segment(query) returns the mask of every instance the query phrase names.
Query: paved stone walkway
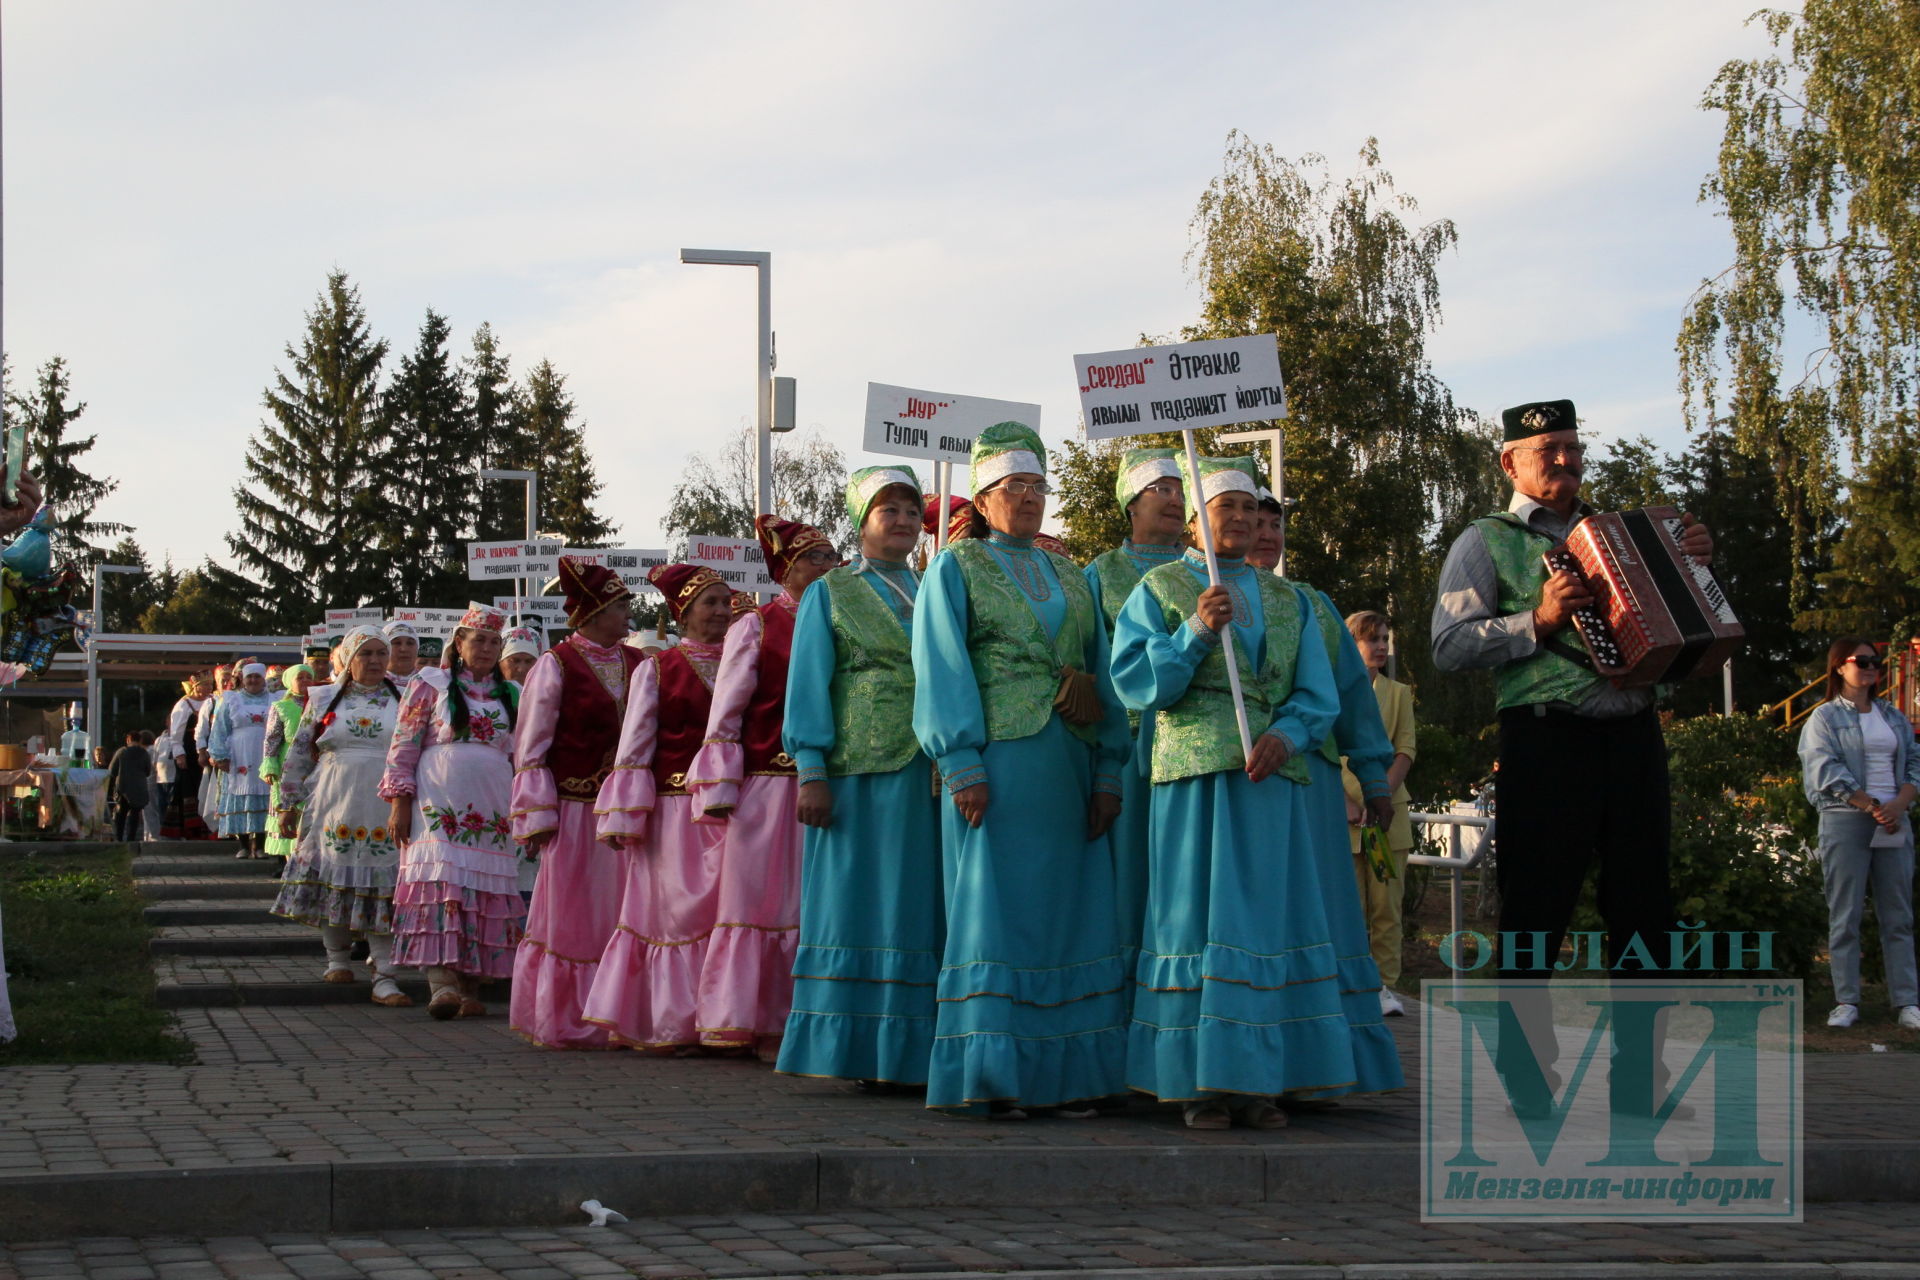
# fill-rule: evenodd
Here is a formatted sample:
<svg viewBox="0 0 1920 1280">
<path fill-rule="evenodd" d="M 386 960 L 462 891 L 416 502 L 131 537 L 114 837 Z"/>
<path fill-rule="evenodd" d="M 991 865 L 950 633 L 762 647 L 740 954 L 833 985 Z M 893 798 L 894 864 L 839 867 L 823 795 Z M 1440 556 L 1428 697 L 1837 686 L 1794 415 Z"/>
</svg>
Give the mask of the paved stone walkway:
<svg viewBox="0 0 1920 1280">
<path fill-rule="evenodd" d="M 507 1028 L 502 1005 L 490 1019 L 433 1022 L 421 1008 L 386 1009 L 369 1005 L 181 1010 L 179 1017 L 201 1060 L 194 1066 L 97 1065 L 20 1067 L 0 1074 L 0 1174 L 67 1173 L 217 1167 L 237 1160 L 279 1162 L 704 1150 L 800 1150 L 818 1147 L 1205 1146 L 1417 1141 L 1418 1089 L 1356 1100 L 1273 1133 L 1187 1131 L 1172 1107 L 1139 1106 L 1124 1116 L 1087 1121 L 1041 1120 L 1009 1125 L 950 1118 L 927 1111 L 916 1097 L 862 1097 L 840 1082 L 791 1078 L 747 1060 L 664 1059 L 627 1052 L 553 1053 L 529 1047 Z M 1807 1138 L 1920 1140 L 1920 1054 L 1812 1055 L 1806 1061 Z M 1409 1080 L 1418 1080 L 1417 1018 L 1392 1019 Z"/>
<path fill-rule="evenodd" d="M 1763 1277 L 1920 1274 L 1920 1244 L 1909 1205 L 1816 1205 L 1801 1225 L 1649 1226 L 1611 1224 L 1422 1226 L 1400 1203 L 1253 1205 L 1198 1208 L 995 1208 L 645 1219 L 638 1215 L 626 1226 L 493 1231 L 424 1230 L 358 1235 L 283 1235 L 231 1238 L 103 1238 L 0 1246 L 0 1280 L 266 1280 L 270 1278 L 412 1280 L 501 1276 L 514 1280 L 559 1280 L 595 1276 L 722 1277 L 1020 1272 L 1127 1275 L 1138 1280 L 1183 1269 L 1198 1278 L 1430 1275 L 1539 1277 L 1663 1275 Z M 102 1205 L 102 1226 L 110 1226 L 111 1207 Z"/>
</svg>

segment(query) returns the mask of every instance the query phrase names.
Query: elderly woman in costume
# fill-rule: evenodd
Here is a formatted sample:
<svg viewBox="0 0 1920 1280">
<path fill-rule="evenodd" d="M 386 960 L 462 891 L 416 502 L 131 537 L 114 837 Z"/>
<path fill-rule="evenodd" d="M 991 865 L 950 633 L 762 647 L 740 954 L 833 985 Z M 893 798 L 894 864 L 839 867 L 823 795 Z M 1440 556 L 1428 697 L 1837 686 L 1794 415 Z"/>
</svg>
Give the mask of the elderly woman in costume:
<svg viewBox="0 0 1920 1280">
<path fill-rule="evenodd" d="M 695 821 L 725 823 L 717 923 L 702 970 L 699 1000 L 702 1042 L 710 1048 L 751 1048 L 765 1061 L 774 1062 L 791 1006 L 793 961 L 799 921 L 801 832 L 795 814 L 797 784 L 793 759 L 781 746 L 794 620 L 806 588 L 842 559 L 824 534 L 813 527 L 763 513 L 754 523 L 769 573 L 784 589 L 770 604 L 746 609 L 727 633 L 703 745 L 692 766 Z"/>
<path fill-rule="evenodd" d="M 976 436 L 971 473 L 973 500 L 989 526 L 987 537 L 957 541 L 928 565 L 914 616 L 915 732 L 940 772 L 947 930 L 927 1099 L 929 1106 L 1022 1119 L 1034 1107 L 1062 1107 L 1067 1114 L 1092 1115 L 1092 1102 L 1124 1091 L 1126 959 L 1117 923 L 1107 830 L 1120 810 L 1121 775 L 1132 744 L 1107 676 L 1108 640 L 1086 582 L 1073 562 L 1034 548 L 1048 490 L 1044 445 L 1025 424 L 1002 422 Z"/>
<path fill-rule="evenodd" d="M 221 700 L 235 685 L 234 667 L 225 664 L 213 667 L 211 693 L 201 704 L 196 714 L 193 737 L 197 747 L 197 758 L 201 768 L 198 796 L 199 811 L 212 834 L 217 838 L 220 834 L 220 818 L 222 791 L 222 774 L 214 765 L 210 751 L 213 728 L 213 718 Z"/>
<path fill-rule="evenodd" d="M 920 487 L 911 469 L 892 464 L 855 471 L 847 487 L 847 513 L 860 538 L 861 557 L 855 566 L 832 568 L 802 600 L 794 626 L 782 743 L 798 767 L 798 818 L 804 825 L 799 944 L 794 966 L 793 1008 L 777 1063 L 780 1072 L 857 1080 L 868 1092 L 924 1084 L 931 1055 L 944 928 L 938 812 L 930 787 L 930 763 L 913 736 L 912 622 L 918 579 L 908 562 L 919 536 Z"/>
<path fill-rule="evenodd" d="M 514 628 L 505 634 L 501 662 L 502 671 L 506 678 L 524 686 L 542 651 L 541 633 L 531 628 L 522 626 Z"/>
<path fill-rule="evenodd" d="M 603 782 L 611 774 L 633 672 L 644 661 L 639 651 L 625 644 L 633 592 L 608 568 L 562 556 L 558 567 L 572 633 L 539 658 L 524 682 L 516 754 L 512 809 L 515 837 L 539 862 L 526 928 L 515 958 L 510 1014 L 513 1029 L 534 1044 L 560 1049 L 608 1048 L 607 1029 L 581 1020 L 601 955 L 614 935 L 621 898 L 625 857 L 597 837 L 593 809 Z"/>
<path fill-rule="evenodd" d="M 265 744 L 267 719 L 276 698 L 266 689 L 266 666 L 252 661 L 242 668 L 240 687 L 222 698 L 213 716 L 209 752 L 215 768 L 224 777 L 220 835 L 240 840 L 242 848 L 236 857 L 262 858 L 270 788 L 260 773 Z"/>
<path fill-rule="evenodd" d="M 162 832 L 164 837 L 178 839 L 202 839 L 211 835 L 199 810 L 202 770 L 200 751 L 204 744 L 197 738 L 199 713 L 211 697 L 213 689 L 210 672 L 199 672 L 183 683 L 184 694 L 174 705 L 169 716 L 167 740 L 176 771 Z"/>
<path fill-rule="evenodd" d="M 1205 559 L 1197 549 L 1146 574 L 1117 619 L 1112 662 L 1114 686 L 1127 706 L 1153 715 L 1150 892 L 1137 974 L 1128 1058 L 1129 1084 L 1162 1100 L 1182 1102 L 1191 1128 L 1282 1127 L 1286 1117 L 1270 1099 L 1288 1090 L 1342 1086 L 1355 1079 L 1354 1051 L 1341 997 L 1340 967 L 1325 919 L 1325 888 L 1302 798 L 1310 778 L 1305 755 L 1326 738 L 1339 709 L 1325 646 L 1313 633 L 1313 604 L 1302 591 L 1244 564 L 1258 499 L 1252 458 L 1204 459 L 1186 487 L 1211 528 L 1221 583 L 1210 587 Z M 1245 752 L 1238 732 L 1223 634 L 1228 626 L 1253 748 Z M 1352 894 L 1350 871 L 1339 882 Z"/>
<path fill-rule="evenodd" d="M 1123 544 L 1096 557 L 1083 571 L 1111 641 L 1114 623 L 1128 596 L 1147 570 L 1180 558 L 1186 541 L 1184 486 L 1173 448 L 1129 449 L 1122 456 L 1115 487 L 1115 500 L 1129 518 L 1130 536 Z M 1129 973 L 1138 949 L 1145 909 L 1148 879 L 1149 789 L 1152 720 L 1129 710 L 1128 723 L 1134 742 L 1131 758 L 1122 775 L 1122 811 L 1109 835 L 1115 870 L 1115 895 L 1123 941 L 1129 949 Z"/>
<path fill-rule="evenodd" d="M 287 752 L 299 728 L 312 682 L 311 667 L 297 663 L 281 672 L 281 683 L 286 695 L 274 702 L 269 714 L 260 773 L 270 782 L 268 824 L 265 845 L 268 856 L 288 858 L 293 855 L 298 832 L 299 808 L 286 803 L 281 787 Z"/>
<path fill-rule="evenodd" d="M 625 853 L 617 927 L 601 959 L 584 1011 L 584 1020 L 607 1028 L 612 1041 L 643 1049 L 689 1049 L 701 1043 L 700 979 L 717 916 L 724 826 L 698 823 L 688 777 L 709 721 L 714 686 L 731 615 L 731 589 L 715 570 L 668 563 L 649 570 L 648 579 L 662 593 L 680 628 L 682 642 L 637 667 L 631 683 L 613 769 L 600 789 L 596 808 L 598 836 Z"/>
<path fill-rule="evenodd" d="M 319 928 L 327 960 L 324 982 L 353 983 L 350 959 L 355 934 L 365 938 L 374 979 L 372 1001 L 395 1008 L 413 1003 L 397 986 L 392 952 L 393 900 L 399 854 L 380 786 L 404 695 L 386 674 L 389 646 L 377 628 L 359 625 L 342 641 L 341 677 L 313 692 L 287 753 L 280 785 L 283 829 L 290 837 L 300 824 L 292 855 L 285 869 L 273 913 Z"/>
<path fill-rule="evenodd" d="M 518 892 L 510 813 L 518 688 L 497 671 L 505 615 L 489 606 L 471 605 L 455 631 L 449 667 L 421 670 L 404 697 L 379 791 L 390 802 L 389 829 L 402 849 L 394 893 L 395 962 L 426 969 L 431 991 L 429 1011 L 437 1019 L 483 1016 L 487 1011 L 478 994 L 482 981 L 510 977 L 524 918 L 524 904 Z"/>
<path fill-rule="evenodd" d="M 403 693 L 418 673 L 420 665 L 420 643 L 418 633 L 412 625 L 404 621 L 394 620 L 386 623 L 380 632 L 386 642 L 389 654 L 387 676 Z"/>
</svg>

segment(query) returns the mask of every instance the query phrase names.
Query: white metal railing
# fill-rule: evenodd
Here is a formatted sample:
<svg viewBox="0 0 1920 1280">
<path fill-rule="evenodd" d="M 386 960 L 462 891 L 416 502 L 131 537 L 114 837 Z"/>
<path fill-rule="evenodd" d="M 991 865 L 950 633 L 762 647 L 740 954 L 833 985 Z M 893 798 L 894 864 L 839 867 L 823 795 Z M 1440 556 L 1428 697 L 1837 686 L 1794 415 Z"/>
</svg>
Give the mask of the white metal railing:
<svg viewBox="0 0 1920 1280">
<path fill-rule="evenodd" d="M 1410 812 L 1410 821 L 1423 827 L 1444 826 L 1447 830 L 1448 855 L 1414 853 L 1409 855 L 1408 864 L 1446 869 L 1450 875 L 1450 936 L 1455 946 L 1464 925 L 1462 874 L 1480 867 L 1493 844 L 1496 820 L 1493 816 L 1474 814 Z M 1464 830 L 1477 830 L 1479 834 L 1470 851 L 1462 853 Z"/>
</svg>

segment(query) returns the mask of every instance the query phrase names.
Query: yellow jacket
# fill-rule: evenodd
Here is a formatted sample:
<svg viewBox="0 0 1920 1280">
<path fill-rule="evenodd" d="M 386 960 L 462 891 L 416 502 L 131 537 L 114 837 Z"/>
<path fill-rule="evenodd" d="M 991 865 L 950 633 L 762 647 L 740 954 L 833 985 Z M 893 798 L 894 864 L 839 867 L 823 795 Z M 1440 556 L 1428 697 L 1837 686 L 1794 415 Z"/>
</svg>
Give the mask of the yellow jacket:
<svg viewBox="0 0 1920 1280">
<path fill-rule="evenodd" d="M 1372 687 L 1377 700 L 1385 731 L 1397 754 L 1405 754 L 1410 760 L 1416 757 L 1417 731 L 1411 687 L 1380 674 L 1374 678 Z M 1393 793 L 1394 816 L 1388 832 L 1390 846 L 1398 851 L 1411 849 L 1414 842 L 1409 817 L 1410 795 L 1404 782 Z M 1351 771 L 1343 767 L 1342 777 L 1347 797 L 1356 804 L 1362 803 L 1363 795 L 1359 781 Z M 1359 828 L 1350 828 L 1351 850 L 1359 853 Z"/>
</svg>

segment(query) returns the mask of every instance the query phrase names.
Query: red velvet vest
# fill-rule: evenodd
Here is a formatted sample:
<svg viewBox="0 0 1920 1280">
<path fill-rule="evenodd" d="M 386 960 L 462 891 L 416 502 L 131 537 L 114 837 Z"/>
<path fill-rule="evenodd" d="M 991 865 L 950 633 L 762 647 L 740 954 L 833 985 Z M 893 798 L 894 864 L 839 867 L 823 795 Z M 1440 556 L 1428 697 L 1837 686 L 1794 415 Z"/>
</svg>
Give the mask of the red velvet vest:
<svg viewBox="0 0 1920 1280">
<path fill-rule="evenodd" d="M 767 774 L 793 775 L 796 771 L 794 762 L 781 746 L 789 666 L 797 611 L 785 595 L 757 609 L 764 623 L 756 686 L 745 710 L 741 729 L 746 775 Z"/>
<path fill-rule="evenodd" d="M 569 639 L 555 646 L 552 651 L 564 674 L 554 740 L 547 754 L 547 765 L 554 778 L 559 799 L 592 804 L 615 761 L 625 704 L 612 696 L 586 658 Z M 644 655 L 629 645 L 614 645 L 623 663 L 628 686 Z"/>
<path fill-rule="evenodd" d="M 704 740 L 711 707 L 712 691 L 679 648 L 667 649 L 656 658 L 660 691 L 656 744 L 652 763 L 657 796 L 687 794 L 687 774 Z"/>
</svg>

